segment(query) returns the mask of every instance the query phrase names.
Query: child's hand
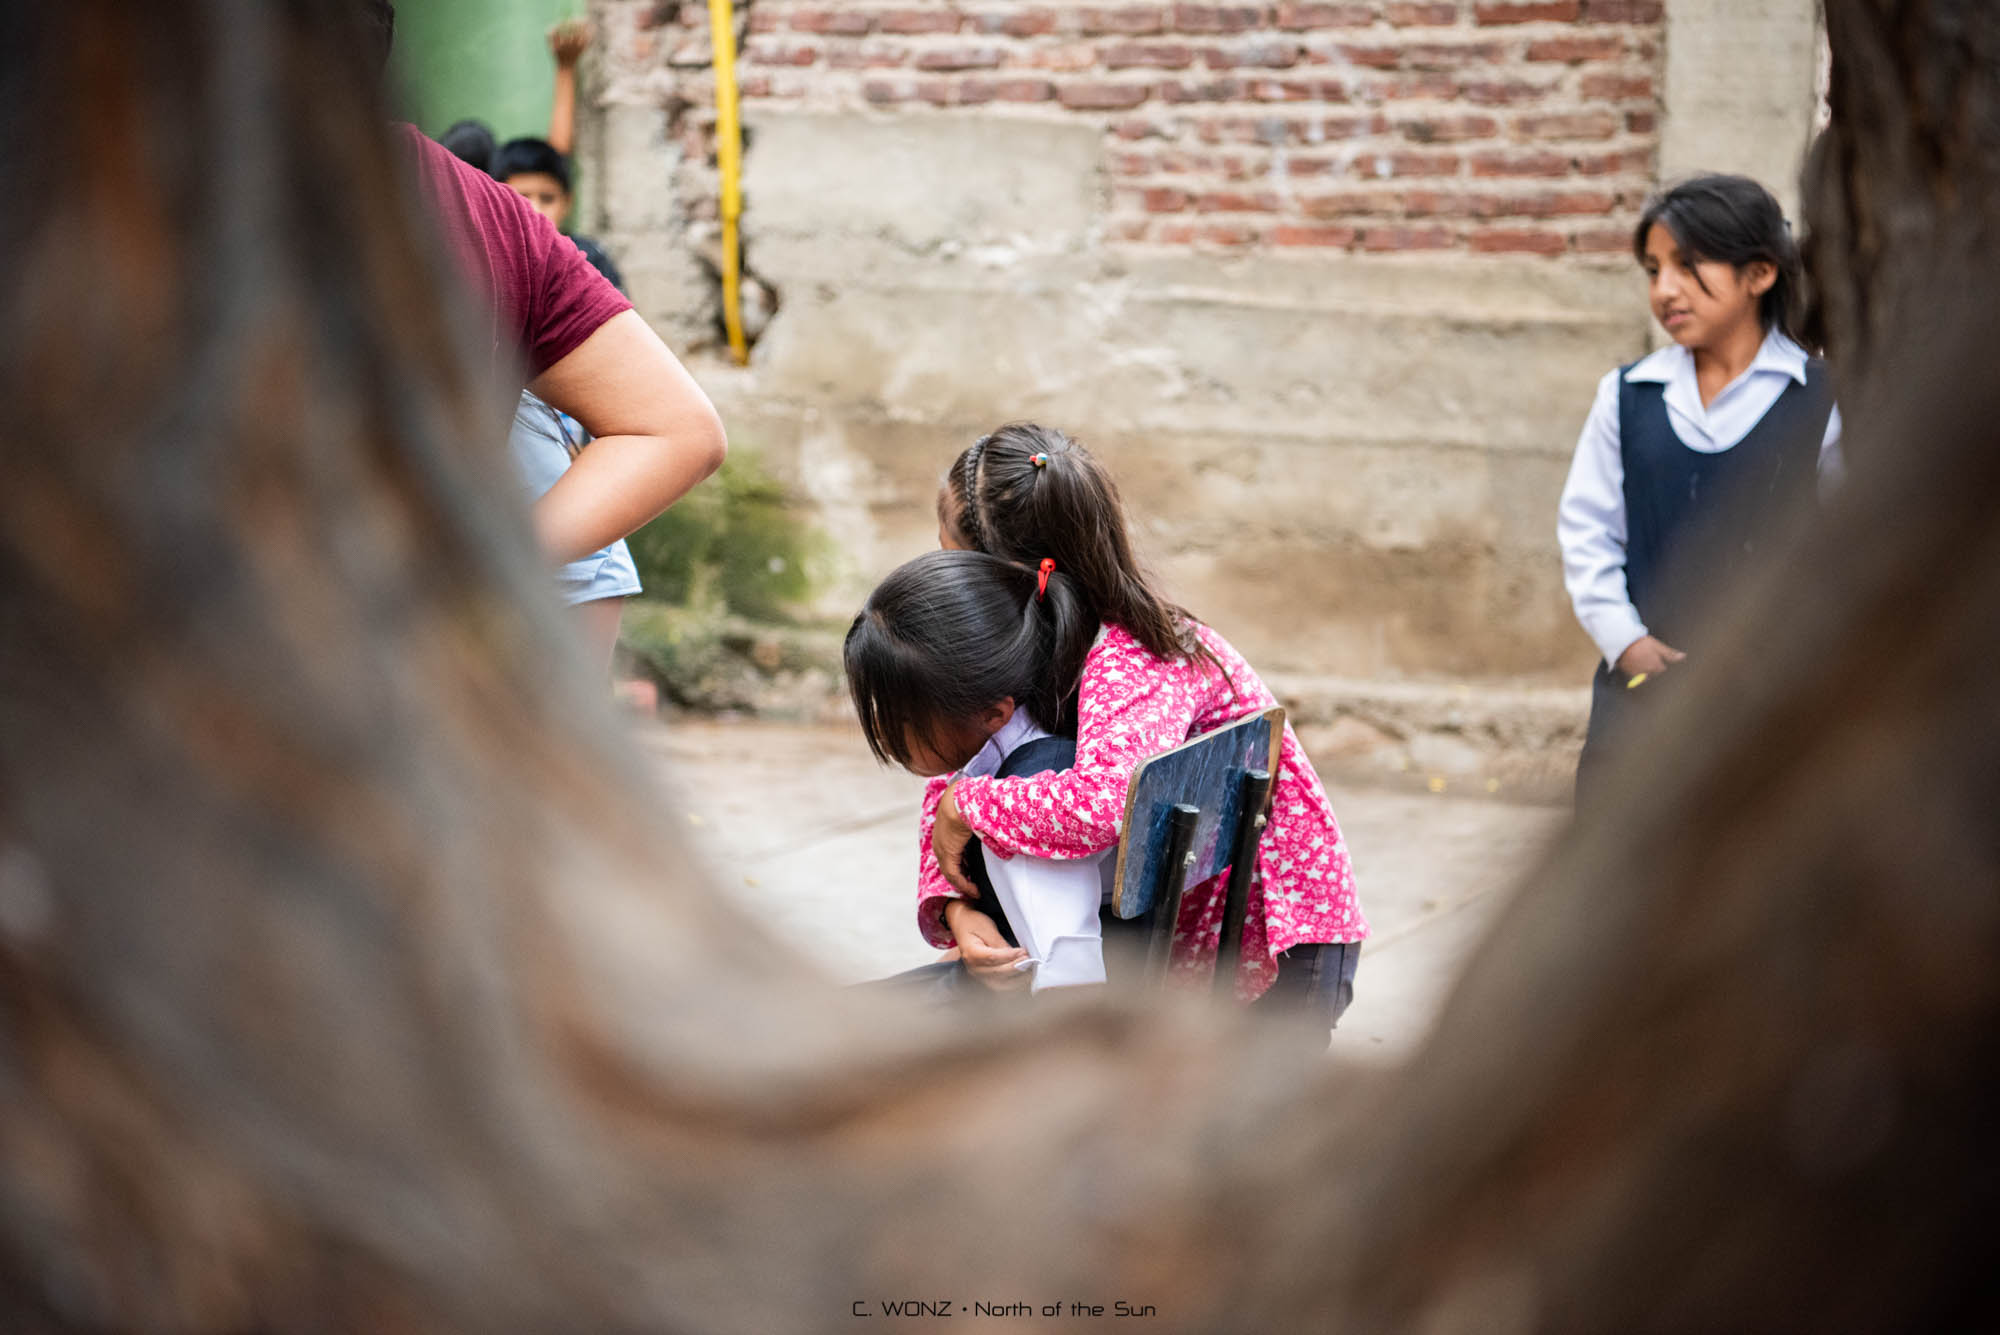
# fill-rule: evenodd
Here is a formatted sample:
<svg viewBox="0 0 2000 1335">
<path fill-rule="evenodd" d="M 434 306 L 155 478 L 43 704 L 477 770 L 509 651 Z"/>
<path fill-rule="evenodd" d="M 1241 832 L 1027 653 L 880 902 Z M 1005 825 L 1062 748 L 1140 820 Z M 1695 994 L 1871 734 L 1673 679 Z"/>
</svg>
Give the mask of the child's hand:
<svg viewBox="0 0 2000 1335">
<path fill-rule="evenodd" d="M 548 31 L 548 45 L 558 67 L 570 67 L 576 65 L 592 40 L 592 27 L 586 20 L 570 19 L 557 24 Z"/>
<path fill-rule="evenodd" d="M 1684 661 L 1686 654 L 1647 634 L 1627 647 L 1620 655 L 1615 668 L 1628 677 L 1660 674 L 1672 665 Z"/>
<path fill-rule="evenodd" d="M 1027 955 L 1024 949 L 1008 945 L 992 918 L 963 901 L 954 900 L 946 904 L 945 918 L 957 941 L 962 960 L 973 977 L 994 991 L 1009 992 L 1027 988 L 1032 980 L 1029 973 L 1014 966 Z"/>
<path fill-rule="evenodd" d="M 936 810 L 931 842 L 941 873 L 952 886 L 970 899 L 980 898 L 979 892 L 963 871 L 962 858 L 972 833 L 955 804 L 955 784 L 946 790 Z"/>
</svg>

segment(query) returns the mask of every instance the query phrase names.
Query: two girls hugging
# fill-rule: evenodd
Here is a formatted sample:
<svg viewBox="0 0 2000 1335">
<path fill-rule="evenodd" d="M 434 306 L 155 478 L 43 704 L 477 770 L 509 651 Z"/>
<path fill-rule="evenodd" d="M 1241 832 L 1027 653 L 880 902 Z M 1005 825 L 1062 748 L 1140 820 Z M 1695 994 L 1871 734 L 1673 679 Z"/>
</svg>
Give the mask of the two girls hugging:
<svg viewBox="0 0 2000 1335">
<path fill-rule="evenodd" d="M 918 927 L 932 945 L 957 948 L 957 959 L 903 975 L 941 993 L 1006 991 L 1118 980 L 1122 925 L 1103 907 L 1131 774 L 1148 757 L 1275 702 L 1261 680 L 1221 636 L 1166 599 L 1134 559 L 1115 485 L 1100 464 L 1059 431 L 1014 424 L 975 443 L 949 469 L 938 499 L 941 549 L 901 566 L 875 591 L 848 634 L 844 656 L 850 688 L 872 751 L 929 778 L 920 833 Z M 1664 688 L 1632 693 L 1700 649 L 1703 592 L 1741 575 L 1785 504 L 1838 477 L 1840 425 L 1825 364 L 1800 342 L 1800 256 L 1776 199 L 1748 177 L 1705 175 L 1682 182 L 1648 201 L 1632 240 L 1667 347 L 1603 377 L 1559 507 L 1559 538 L 1576 615 L 1602 653 L 1578 794 L 1586 797 L 1596 767 Z M 1367 935 L 1346 846 L 1322 785 L 1288 725 L 1254 876 L 1235 991 L 1240 1001 L 1302 1013 L 1329 1029 L 1350 1002 L 1359 944 Z M 1182 980 L 1212 972 L 1222 908 L 1219 879 L 1189 890 L 1175 927 L 1170 974 Z"/>
<path fill-rule="evenodd" d="M 1055 429 L 1017 423 L 974 442 L 948 470 L 938 498 L 941 548 L 900 566 L 874 592 L 848 632 L 844 655 L 848 685 L 875 755 L 928 778 L 920 830 L 917 924 L 927 941 L 959 957 L 904 976 L 942 994 L 1030 991 L 1124 979 L 1143 931 L 1110 915 L 1108 885 L 1131 777 L 1143 760 L 1276 702 L 1261 679 L 1221 635 L 1166 599 L 1135 559 L 1116 487 L 1099 461 Z M 1319 777 L 1287 724 L 1251 888 L 1235 991 L 1240 1001 L 1307 1015 L 1324 1035 L 1350 1002 L 1359 944 L 1367 934 L 1346 845 Z M 1221 926 L 1223 877 L 1188 890 L 1173 935 L 1169 978 L 1189 981 L 1212 976 Z"/>
</svg>

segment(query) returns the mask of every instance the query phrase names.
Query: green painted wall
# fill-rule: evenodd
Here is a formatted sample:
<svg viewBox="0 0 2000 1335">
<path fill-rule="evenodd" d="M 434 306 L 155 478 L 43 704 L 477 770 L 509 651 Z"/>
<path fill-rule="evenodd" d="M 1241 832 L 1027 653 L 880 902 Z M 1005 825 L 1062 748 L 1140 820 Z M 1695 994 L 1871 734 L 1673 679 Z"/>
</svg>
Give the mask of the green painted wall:
<svg viewBox="0 0 2000 1335">
<path fill-rule="evenodd" d="M 405 112 L 421 129 L 436 136 L 457 119 L 473 117 L 487 121 L 499 139 L 546 133 L 553 82 L 553 64 L 546 47 L 546 30 L 559 19 L 585 16 L 585 0 L 397 0 L 393 74 L 404 101 Z"/>
</svg>

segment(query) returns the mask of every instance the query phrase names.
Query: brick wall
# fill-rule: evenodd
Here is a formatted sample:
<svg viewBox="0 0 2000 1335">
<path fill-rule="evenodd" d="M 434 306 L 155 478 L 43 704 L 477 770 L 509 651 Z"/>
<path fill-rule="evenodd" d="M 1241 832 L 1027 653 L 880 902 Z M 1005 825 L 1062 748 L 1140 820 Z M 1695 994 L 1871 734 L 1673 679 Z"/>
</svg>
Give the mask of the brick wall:
<svg viewBox="0 0 2000 1335">
<path fill-rule="evenodd" d="M 1607 368 L 1646 350 L 1644 289 L 1625 247 L 1658 162 L 1666 32 L 1660 0 L 1381 0 L 1215 5 L 984 0 L 738 0 L 747 124 L 745 262 L 776 307 L 741 371 L 702 351 L 715 342 L 713 88 L 706 5 L 695 0 L 590 0 L 602 33 L 583 145 L 602 154 L 593 224 L 626 270 L 638 306 L 691 360 L 742 448 L 756 451 L 809 500 L 849 574 L 825 596 L 829 617 L 848 611 L 876 576 L 933 540 L 936 471 L 964 441 L 1008 418 L 1035 417 L 1080 433 L 1120 476 L 1150 559 L 1186 605 L 1227 611 L 1226 633 L 1262 667 L 1344 675 L 1583 672 L 1591 653 L 1568 611 L 1549 534 L 1553 507 L 1592 387 Z"/>
<path fill-rule="evenodd" d="M 1207 5 L 887 4 L 815 0 L 754 0 L 747 13 L 742 80 L 745 102 L 876 108 L 893 113 L 1086 118 L 1105 127 L 1111 195 L 1106 240 L 1208 248 L 1325 247 L 1366 252 L 1424 250 L 1545 255 L 1622 253 L 1656 161 L 1662 8 L 1659 0 L 1461 0 Z M 680 6 L 687 21 L 706 23 L 704 6 Z"/>
</svg>

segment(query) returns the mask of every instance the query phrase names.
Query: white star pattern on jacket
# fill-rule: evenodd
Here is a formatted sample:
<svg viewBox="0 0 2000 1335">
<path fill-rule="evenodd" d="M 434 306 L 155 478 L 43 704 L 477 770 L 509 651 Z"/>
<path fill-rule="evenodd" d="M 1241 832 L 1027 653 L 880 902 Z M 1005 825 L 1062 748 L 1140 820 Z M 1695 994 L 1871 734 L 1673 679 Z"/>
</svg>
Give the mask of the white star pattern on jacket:
<svg viewBox="0 0 2000 1335">
<path fill-rule="evenodd" d="M 1205 662 L 1162 662 L 1119 627 L 1108 626 L 1085 660 L 1080 688 L 1077 763 L 1068 771 L 1019 778 L 969 778 L 959 781 L 955 799 L 968 826 L 997 854 L 1066 859 L 1092 855 L 1118 842 L 1130 776 L 1142 761 L 1195 735 L 1277 703 L 1253 670 L 1219 634 L 1199 624 L 1196 631 L 1229 675 L 1227 681 Z M 1369 931 L 1356 894 L 1350 856 L 1324 789 L 1289 724 L 1285 726 L 1271 809 L 1250 891 L 1236 994 L 1244 1002 L 1263 994 L 1277 975 L 1276 956 L 1298 944 L 1363 940 Z M 1223 878 L 1188 889 L 1176 929 L 1171 968 L 1176 980 L 1196 981 L 1211 974 L 1221 926 Z M 930 840 L 938 804 L 953 775 L 931 780 L 925 792 L 920 829 L 919 926 L 929 943 L 945 949 L 954 943 L 941 918 L 945 900 L 958 895 L 940 873 Z"/>
</svg>

